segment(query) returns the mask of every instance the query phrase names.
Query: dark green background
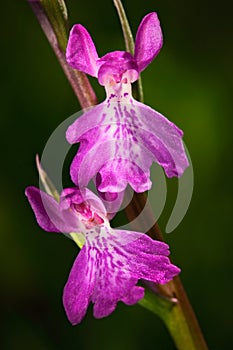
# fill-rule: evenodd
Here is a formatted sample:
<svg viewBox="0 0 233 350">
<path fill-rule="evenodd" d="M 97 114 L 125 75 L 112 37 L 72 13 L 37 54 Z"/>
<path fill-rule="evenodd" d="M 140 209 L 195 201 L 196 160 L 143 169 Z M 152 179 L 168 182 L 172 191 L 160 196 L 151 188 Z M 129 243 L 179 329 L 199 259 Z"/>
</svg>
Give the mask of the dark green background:
<svg viewBox="0 0 233 350">
<path fill-rule="evenodd" d="M 0 292 L 1 334 L 1 350 L 29 349 L 132 350 L 151 349 L 168 350 L 174 348 L 161 321 L 154 315 L 138 306 L 128 307 L 120 303 L 116 311 L 106 319 L 96 320 L 92 317 L 91 308 L 81 325 L 73 328 L 67 321 L 61 301 L 63 287 L 78 249 L 72 242 L 62 235 L 43 232 L 37 225 L 24 195 L 25 186 L 33 184 L 37 186 L 38 180 L 34 162 L 35 153 L 42 153 L 45 144 L 52 131 L 67 117 L 79 110 L 79 106 L 31 10 L 25 1 L 15 0 L 1 3 L 1 140 L 1 192 L 0 213 L 1 219 L 0 252 L 1 285 Z M 158 11 L 164 34 L 164 46 L 161 53 L 142 75 L 146 103 L 163 113 L 184 130 L 186 142 L 193 162 L 195 178 L 194 194 L 188 213 L 177 229 L 165 237 L 171 246 L 174 262 L 182 268 L 181 276 L 211 349 L 230 349 L 232 341 L 232 270 L 233 266 L 232 251 L 232 124 L 232 65 L 233 61 L 232 38 L 232 9 L 229 1 L 214 2 L 207 0 L 174 1 L 162 0 L 155 1 L 125 0 L 125 5 L 134 34 L 142 17 L 148 12 Z M 71 24 L 79 22 L 85 25 L 92 34 L 100 55 L 112 50 L 123 49 L 123 41 L 117 16 L 111 0 L 69 0 L 68 4 Z M 168 202 L 159 223 L 164 230 L 176 194 L 176 181 L 168 180 Z M 103 89 L 93 80 L 100 101 L 104 98 Z"/>
</svg>

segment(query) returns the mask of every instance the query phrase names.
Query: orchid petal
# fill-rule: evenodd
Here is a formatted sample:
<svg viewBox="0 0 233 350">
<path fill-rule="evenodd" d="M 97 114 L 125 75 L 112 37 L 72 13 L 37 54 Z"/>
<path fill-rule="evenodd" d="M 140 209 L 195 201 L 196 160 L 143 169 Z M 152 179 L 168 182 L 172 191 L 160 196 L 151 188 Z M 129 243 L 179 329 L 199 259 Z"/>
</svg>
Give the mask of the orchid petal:
<svg viewBox="0 0 233 350">
<path fill-rule="evenodd" d="M 87 308 L 90 302 L 94 287 L 95 279 L 95 267 L 94 269 L 95 262 L 93 258 L 88 255 L 88 248 L 84 245 L 77 257 L 70 272 L 68 280 L 64 288 L 63 295 L 63 302 L 66 313 L 69 320 L 73 325 L 80 323 L 83 318 L 86 314 Z"/>
<path fill-rule="evenodd" d="M 98 195 L 99 195 L 106 209 L 107 215 L 107 217 L 109 221 L 113 219 L 113 218 L 120 209 L 121 206 L 123 202 L 124 198 L 125 191 L 119 192 L 102 192 L 98 191 Z M 98 188 L 102 180 L 100 174 L 98 173 L 96 177 L 95 185 Z"/>
<path fill-rule="evenodd" d="M 124 297 L 120 300 L 125 303 L 127 305 L 133 305 L 135 304 L 144 297 L 144 288 L 139 286 L 134 286 L 125 297 Z"/>
<path fill-rule="evenodd" d="M 42 192 L 38 189 L 32 186 L 31 186 L 26 189 L 25 193 L 34 212 L 37 222 L 41 228 L 45 230 L 46 231 L 53 232 L 57 232 L 61 231 L 56 227 L 61 225 L 59 224 L 55 226 L 54 223 L 54 219 L 52 222 L 50 217 L 57 218 L 59 222 L 60 221 L 60 217 L 59 206 L 55 199 L 45 193 Z M 46 201 L 46 207 L 50 210 L 45 209 L 44 204 Z"/>
<path fill-rule="evenodd" d="M 98 80 L 101 85 L 105 85 L 108 84 L 109 80 L 114 80 L 115 82 L 119 82 L 122 80 L 123 74 L 127 72 L 128 81 L 132 83 L 138 79 L 138 68 L 137 64 L 135 60 L 130 53 L 122 51 L 115 51 L 107 54 L 102 57 L 97 61 L 100 67 L 98 73 Z"/>
<path fill-rule="evenodd" d="M 101 199 L 91 191 L 87 188 L 83 188 L 81 189 L 77 187 L 73 187 L 75 188 L 67 188 L 62 191 L 60 201 L 60 208 L 64 210 L 69 208 L 74 204 L 78 205 L 83 203 L 84 202 L 89 203 L 92 209 L 92 210 L 105 216 L 107 216 L 106 208 L 105 207 Z"/>
<path fill-rule="evenodd" d="M 86 186 L 93 177 L 97 174 L 99 176 L 97 187 L 100 192 L 110 192 L 114 193 L 124 191 L 128 183 L 137 192 L 143 192 L 151 188 L 151 183 L 149 177 L 149 168 L 154 160 L 163 167 L 168 177 L 177 176 L 181 176 L 188 165 L 188 162 L 182 141 L 183 132 L 175 125 L 162 115 L 151 108 L 143 104 L 136 101 L 131 97 L 125 97 L 117 98 L 111 95 L 106 101 L 89 110 L 72 124 L 67 131 L 67 140 L 71 143 L 80 142 L 79 150 L 72 162 L 70 171 L 72 180 L 80 187 Z"/>
<path fill-rule="evenodd" d="M 167 176 L 172 177 L 176 176 L 179 177 L 183 174 L 184 170 L 188 167 L 189 163 L 187 158 L 182 140 L 183 132 L 173 123 L 161 114 L 144 104 L 135 101 L 135 110 L 140 120 L 140 127 L 137 134 L 138 139 L 154 156 L 154 161 L 163 167 Z"/>
<path fill-rule="evenodd" d="M 169 254 L 168 247 L 165 243 L 152 240 L 151 238 L 138 232 L 125 231 L 112 229 L 108 226 L 102 226 L 89 231 L 86 235 L 86 244 L 82 249 L 72 268 L 69 278 L 64 290 L 63 300 L 67 315 L 72 324 L 76 324 L 80 322 L 84 316 L 90 302 L 94 303 L 94 317 L 99 318 L 106 317 L 115 310 L 118 301 L 122 301 L 129 305 L 134 304 L 144 297 L 144 288 L 136 286 L 138 279 L 142 278 L 157 283 L 166 283 L 180 272 L 179 268 L 171 264 L 167 256 Z"/>
<path fill-rule="evenodd" d="M 80 24 L 78 24 L 73 26 L 71 30 L 67 46 L 66 53 L 66 59 L 69 65 L 76 69 L 80 71 L 88 74 L 92 76 L 97 77 L 98 68 L 96 63 L 98 59 L 98 55 L 95 46 L 91 37 L 87 30 Z"/>
<path fill-rule="evenodd" d="M 128 271 L 134 276 L 139 279 L 143 279 L 154 282 L 160 284 L 164 284 L 171 280 L 176 275 L 180 272 L 180 269 L 171 263 L 167 256 L 169 255 L 169 248 L 167 244 L 162 242 L 157 241 L 152 239 L 148 236 L 144 234 L 138 232 L 118 230 L 114 230 L 114 234 L 118 237 L 116 246 L 116 250 L 127 258 Z"/>
<path fill-rule="evenodd" d="M 154 12 L 145 16 L 141 22 L 136 35 L 135 46 L 135 53 L 134 57 L 138 65 L 139 71 L 140 72 L 146 68 L 156 56 L 159 52 L 162 46 L 163 41 L 161 28 L 159 20 L 156 13 Z"/>
<path fill-rule="evenodd" d="M 26 189 L 25 193 L 34 212 L 37 221 L 40 227 L 46 231 L 53 232 L 61 232 L 66 233 L 75 232 L 79 232 L 82 226 L 82 225 L 78 220 L 76 215 L 69 210 L 63 211 L 60 209 L 59 204 L 53 197 L 47 194 L 35 187 L 31 186 Z"/>
<path fill-rule="evenodd" d="M 124 110 L 131 107 L 131 105 L 114 102 L 109 103 L 108 100 L 93 108 L 74 122 L 68 129 L 66 135 L 68 142 L 73 143 L 80 141 L 81 143 L 78 152 L 73 160 L 70 170 L 72 181 L 80 187 L 86 186 L 93 177 L 99 172 L 102 181 L 98 189 L 100 192 L 123 192 L 129 182 L 137 192 L 143 192 L 151 187 L 151 183 L 148 178 L 149 174 L 148 170 L 152 162 L 150 157 L 139 157 L 140 147 L 133 142 L 133 136 L 131 130 L 131 124 L 137 123 L 133 115 L 124 115 Z M 122 116 L 126 120 L 121 120 Z"/>
</svg>

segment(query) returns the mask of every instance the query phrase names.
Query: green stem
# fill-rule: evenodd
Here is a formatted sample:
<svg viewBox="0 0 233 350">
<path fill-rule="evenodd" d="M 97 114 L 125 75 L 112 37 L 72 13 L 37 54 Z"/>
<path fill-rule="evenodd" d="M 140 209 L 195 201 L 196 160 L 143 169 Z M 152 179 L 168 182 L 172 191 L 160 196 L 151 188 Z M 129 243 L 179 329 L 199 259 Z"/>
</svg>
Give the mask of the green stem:
<svg viewBox="0 0 233 350">
<path fill-rule="evenodd" d="M 61 5 L 65 6 L 64 2 L 60 0 L 34 0 L 32 1 L 28 0 L 30 5 L 42 28 L 63 70 L 79 102 L 82 108 L 86 108 L 90 106 L 97 104 L 97 99 L 94 91 L 86 75 L 83 73 L 73 69 L 67 64 L 65 56 L 65 49 L 67 41 L 67 28 L 66 7 L 62 12 Z M 54 12 L 57 7 L 56 13 L 60 15 L 57 17 L 54 16 Z"/>
<path fill-rule="evenodd" d="M 160 317 L 164 322 L 177 348 L 177 349 L 194 350 L 203 350 L 207 349 L 205 342 L 199 340 L 198 334 L 193 334 L 193 330 L 190 330 L 190 326 L 187 322 L 187 320 L 183 311 L 181 305 L 178 301 L 175 303 L 169 302 L 169 300 L 158 296 L 150 290 L 146 290 L 145 298 L 138 302 L 140 305 L 149 310 Z"/>
<path fill-rule="evenodd" d="M 176 345 L 178 350 L 207 350 L 207 346 L 203 337 L 195 315 L 179 278 L 177 276 L 174 280 L 165 285 L 156 285 L 157 294 L 147 289 L 145 299 L 139 301 L 141 305 L 150 310 L 161 317 L 170 333 Z M 37 0 L 32 2 L 28 0 L 38 20 L 66 75 L 68 80 L 82 107 L 86 108 L 97 103 L 97 99 L 86 75 L 69 67 L 65 60 L 64 45 L 64 34 L 66 30 L 66 19 L 64 15 L 66 11 L 57 10 L 61 20 L 58 22 L 56 17 L 49 12 L 55 8 L 46 4 L 64 6 L 64 0 Z M 138 231 L 145 232 L 144 228 L 147 221 L 154 222 L 154 224 L 147 233 L 152 237 L 160 241 L 164 241 L 163 236 L 156 221 L 152 209 L 147 202 L 147 208 L 144 212 L 143 220 L 137 228 Z M 126 214 L 130 222 L 140 214 L 147 201 L 147 197 L 145 193 L 138 194 L 134 192 L 134 196 L 131 202 L 125 209 Z M 120 16 L 121 22 L 127 21 L 123 7 L 119 0 L 114 0 Z M 124 36 L 128 36 L 132 42 L 132 35 L 128 24 L 123 27 Z M 128 43 L 129 50 L 132 51 L 133 45 Z M 44 176 L 41 168 L 41 176 Z M 171 302 L 175 299 L 176 303 Z"/>
<path fill-rule="evenodd" d="M 171 311 L 168 315 L 165 323 L 178 349 L 201 350 L 207 350 L 208 348 L 195 315 L 179 277 L 175 277 L 173 281 L 170 282 L 170 286 L 174 293 L 177 298 L 178 302 Z"/>
<path fill-rule="evenodd" d="M 135 44 L 134 46 L 134 41 L 130 26 L 123 6 L 120 0 L 113 0 L 113 2 L 117 10 L 118 15 L 120 20 L 124 38 L 126 50 L 127 51 L 133 55 L 134 55 L 134 50 Z M 143 102 L 144 99 L 143 94 L 142 81 L 140 76 L 139 79 L 135 82 L 133 84 L 132 88 L 134 97 L 140 101 Z"/>
<path fill-rule="evenodd" d="M 124 38 L 125 43 L 126 51 L 130 52 L 133 56 L 134 53 L 134 41 L 132 33 L 130 28 L 129 23 L 127 19 L 125 11 L 121 2 L 122 1 L 117 0 L 113 0 L 113 2 L 117 10 L 118 14 L 120 20 Z"/>
<path fill-rule="evenodd" d="M 157 294 L 148 294 L 147 292 L 145 299 L 139 303 L 147 308 L 148 308 L 162 318 L 174 342 L 179 350 L 206 350 L 208 349 L 194 312 L 179 277 L 177 276 L 170 282 L 164 285 L 156 285 Z M 145 233 L 145 228 L 148 222 L 154 222 L 154 225 L 146 232 L 153 238 L 161 241 L 165 241 L 158 224 L 155 218 L 151 207 L 147 200 L 147 195 L 144 193 L 135 193 L 129 205 L 124 209 L 129 222 L 133 221 L 141 212 L 143 209 L 143 218 L 137 225 L 137 230 Z M 158 301 L 158 296 L 163 299 L 170 300 L 176 299 L 177 303 L 171 309 L 164 306 L 169 304 L 167 303 L 163 304 L 163 312 L 155 312 Z M 150 296 L 150 302 L 148 303 L 147 299 L 148 295 Z"/>
</svg>

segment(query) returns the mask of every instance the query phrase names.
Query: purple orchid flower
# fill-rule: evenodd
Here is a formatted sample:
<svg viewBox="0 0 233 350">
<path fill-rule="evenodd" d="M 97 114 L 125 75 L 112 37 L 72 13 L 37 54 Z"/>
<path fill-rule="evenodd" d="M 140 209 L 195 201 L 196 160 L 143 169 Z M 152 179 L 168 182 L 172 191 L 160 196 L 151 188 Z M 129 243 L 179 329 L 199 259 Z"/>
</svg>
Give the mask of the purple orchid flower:
<svg viewBox="0 0 233 350">
<path fill-rule="evenodd" d="M 26 193 L 39 225 L 46 231 L 61 232 L 66 233 L 74 239 L 81 249 L 74 263 L 64 289 L 63 298 L 64 307 L 69 321 L 74 325 L 80 323 L 85 315 L 91 301 L 94 305 L 94 317 L 99 318 L 105 317 L 113 312 L 119 300 L 128 305 L 136 304 L 144 295 L 144 288 L 136 285 L 139 279 L 150 281 L 161 284 L 166 283 L 181 271 L 168 260 L 169 251 L 167 244 L 153 240 L 143 233 L 112 229 L 109 224 L 105 207 L 100 199 L 87 189 L 81 191 L 77 188 L 68 188 L 62 191 L 59 203 L 51 196 L 34 187 L 27 187 Z"/>
<path fill-rule="evenodd" d="M 137 101 L 132 97 L 131 84 L 137 80 L 141 71 L 147 67 L 159 52 L 162 46 L 162 33 L 159 21 L 156 13 L 150 13 L 144 17 L 137 31 L 134 57 L 129 52 L 119 51 L 110 52 L 99 59 L 95 46 L 89 33 L 81 24 L 74 25 L 70 33 L 66 54 L 68 64 L 78 70 L 98 78 L 99 83 L 105 87 L 107 96 L 104 102 L 88 110 L 68 128 L 66 136 L 69 143 L 74 144 L 80 142 L 80 147 L 71 165 L 71 177 L 74 183 L 80 187 L 86 187 L 90 180 L 96 176 L 96 184 L 99 192 L 112 194 L 124 191 L 128 183 L 137 192 L 143 192 L 151 188 L 150 173 L 150 167 L 153 160 L 163 167 L 168 177 L 181 176 L 188 164 L 182 141 L 183 132 L 176 126 L 155 110 Z"/>
</svg>

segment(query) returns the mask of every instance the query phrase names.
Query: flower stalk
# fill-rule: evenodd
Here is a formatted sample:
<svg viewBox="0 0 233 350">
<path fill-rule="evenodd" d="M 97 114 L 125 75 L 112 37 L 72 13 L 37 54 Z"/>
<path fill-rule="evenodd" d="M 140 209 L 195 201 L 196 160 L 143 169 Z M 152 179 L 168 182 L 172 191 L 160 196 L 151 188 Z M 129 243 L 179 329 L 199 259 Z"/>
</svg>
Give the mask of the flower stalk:
<svg viewBox="0 0 233 350">
<path fill-rule="evenodd" d="M 156 314 L 163 320 L 178 350 L 208 350 L 196 318 L 179 277 L 175 277 L 174 280 L 164 285 L 156 286 L 157 292 L 147 289 L 145 297 L 138 303 Z M 97 104 L 97 99 L 88 79 L 85 74 L 71 68 L 67 63 L 65 57 L 65 50 L 68 38 L 67 31 L 67 12 L 63 0 L 37 0 L 32 1 L 28 0 L 63 70 L 82 108 L 86 108 Z M 145 206 L 147 201 L 147 197 L 145 193 L 135 193 L 131 202 L 125 209 L 126 215 L 130 221 L 137 217 Z M 119 0 L 114 0 L 120 19 L 122 26 L 127 49 L 132 52 L 134 47 L 133 39 L 123 7 Z M 150 219 L 150 223 L 153 219 L 155 223 L 151 229 L 147 232 L 151 237 L 164 242 L 163 236 L 155 219 L 151 207 L 147 204 L 147 208 L 144 215 L 144 220 Z M 143 99 L 141 84 L 137 83 L 136 87 L 137 95 L 139 100 Z M 143 229 L 138 227 L 139 231 Z"/>
</svg>

